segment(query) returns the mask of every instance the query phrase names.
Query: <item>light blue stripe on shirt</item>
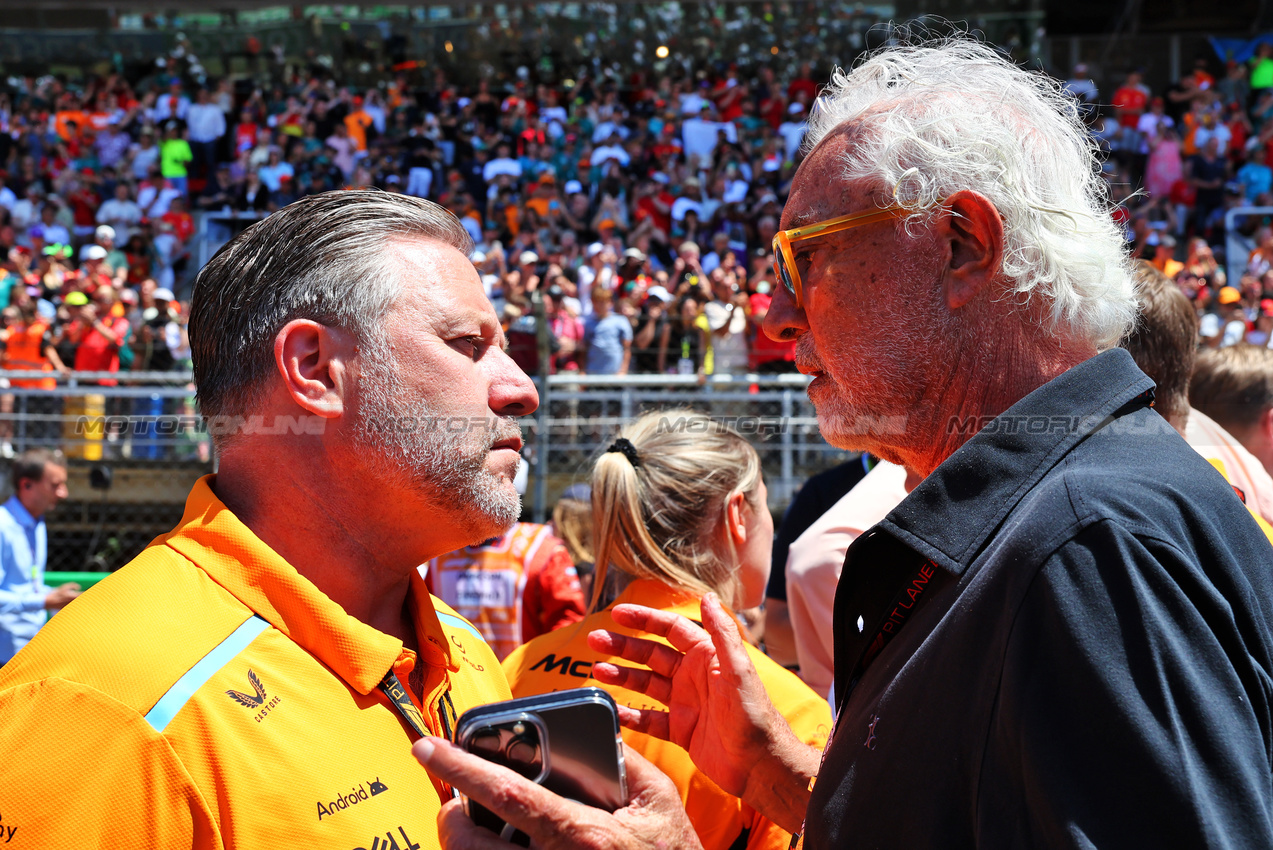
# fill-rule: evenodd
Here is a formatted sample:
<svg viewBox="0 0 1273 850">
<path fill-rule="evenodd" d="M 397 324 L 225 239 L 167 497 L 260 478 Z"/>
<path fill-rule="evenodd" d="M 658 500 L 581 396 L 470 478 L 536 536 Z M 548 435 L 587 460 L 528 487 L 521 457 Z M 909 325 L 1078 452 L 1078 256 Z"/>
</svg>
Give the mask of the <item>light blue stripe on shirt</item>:
<svg viewBox="0 0 1273 850">
<path fill-rule="evenodd" d="M 460 617 L 441 612 L 436 612 L 441 623 L 466 631 L 484 643 L 486 642 L 484 636 L 472 625 Z"/>
<path fill-rule="evenodd" d="M 147 714 L 145 719 L 157 732 L 163 732 L 166 727 L 200 687 L 243 650 L 262 632 L 270 627 L 269 622 L 253 614 L 223 641 L 200 660 L 175 683 L 159 700 Z"/>
</svg>

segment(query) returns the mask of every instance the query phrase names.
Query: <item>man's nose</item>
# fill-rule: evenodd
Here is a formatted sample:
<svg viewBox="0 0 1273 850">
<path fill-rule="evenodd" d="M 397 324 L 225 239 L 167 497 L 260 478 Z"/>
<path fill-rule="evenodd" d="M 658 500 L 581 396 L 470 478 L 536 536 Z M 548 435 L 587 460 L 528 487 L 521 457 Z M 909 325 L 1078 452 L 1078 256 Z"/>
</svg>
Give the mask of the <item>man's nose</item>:
<svg viewBox="0 0 1273 850">
<path fill-rule="evenodd" d="M 794 298 L 785 286 L 780 283 L 775 287 L 775 293 L 763 323 L 763 330 L 771 339 L 779 341 L 794 339 L 798 334 L 808 329 L 807 319 L 802 308 L 796 306 Z"/>
<path fill-rule="evenodd" d="M 490 409 L 499 416 L 524 416 L 534 412 L 538 406 L 539 402 L 537 389 L 529 377 L 506 352 L 498 350 L 499 365 L 492 376 L 488 393 Z"/>
</svg>

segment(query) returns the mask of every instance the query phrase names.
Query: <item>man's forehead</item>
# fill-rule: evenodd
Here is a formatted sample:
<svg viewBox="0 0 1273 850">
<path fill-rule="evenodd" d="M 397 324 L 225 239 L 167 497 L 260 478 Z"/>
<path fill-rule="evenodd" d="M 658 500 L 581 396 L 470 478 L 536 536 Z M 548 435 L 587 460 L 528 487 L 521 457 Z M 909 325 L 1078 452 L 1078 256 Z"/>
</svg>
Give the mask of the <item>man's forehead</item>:
<svg viewBox="0 0 1273 850">
<path fill-rule="evenodd" d="M 431 240 L 408 240 L 398 244 L 398 259 L 403 280 L 394 308 L 419 308 L 426 312 L 433 325 L 450 327 L 463 324 L 473 325 L 488 322 L 498 324 L 493 308 L 485 295 L 478 272 L 470 260 L 454 247 Z"/>
<path fill-rule="evenodd" d="M 854 191 L 853 186 L 844 176 L 844 158 L 856 133 L 846 124 L 834 130 L 815 147 L 802 163 L 793 180 L 789 198 L 782 212 L 781 226 L 784 230 L 802 226 L 851 212 L 863 205 L 867 198 Z"/>
</svg>

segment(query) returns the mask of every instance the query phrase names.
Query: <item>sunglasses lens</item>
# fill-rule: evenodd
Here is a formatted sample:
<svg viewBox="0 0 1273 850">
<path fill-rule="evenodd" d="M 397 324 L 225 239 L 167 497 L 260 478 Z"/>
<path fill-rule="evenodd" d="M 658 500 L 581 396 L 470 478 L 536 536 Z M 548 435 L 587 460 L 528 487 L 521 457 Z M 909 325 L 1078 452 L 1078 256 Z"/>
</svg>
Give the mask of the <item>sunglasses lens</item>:
<svg viewBox="0 0 1273 850">
<path fill-rule="evenodd" d="M 794 284 L 790 271 L 787 266 L 783 256 L 780 252 L 776 257 L 775 262 L 775 266 L 783 286 L 785 287 L 794 300 L 797 297 Z"/>
</svg>

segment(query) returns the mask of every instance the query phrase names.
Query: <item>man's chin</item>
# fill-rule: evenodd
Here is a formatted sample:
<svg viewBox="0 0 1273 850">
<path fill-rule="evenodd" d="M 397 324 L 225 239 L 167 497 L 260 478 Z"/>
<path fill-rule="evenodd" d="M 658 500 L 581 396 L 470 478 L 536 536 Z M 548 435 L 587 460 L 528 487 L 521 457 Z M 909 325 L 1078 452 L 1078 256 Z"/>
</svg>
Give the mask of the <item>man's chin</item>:
<svg viewBox="0 0 1273 850">
<path fill-rule="evenodd" d="M 489 489 L 484 493 L 482 498 L 474 500 L 471 511 L 474 523 L 483 527 L 488 533 L 481 539 L 487 539 L 505 532 L 520 519 L 522 508 L 522 500 L 513 483 L 511 476 L 492 475 Z"/>
<path fill-rule="evenodd" d="M 878 452 L 880 446 L 896 445 L 905 434 L 906 416 L 881 416 L 850 411 L 834 411 L 824 405 L 817 408 L 818 425 L 822 436 L 829 444 L 844 450 Z"/>
</svg>

